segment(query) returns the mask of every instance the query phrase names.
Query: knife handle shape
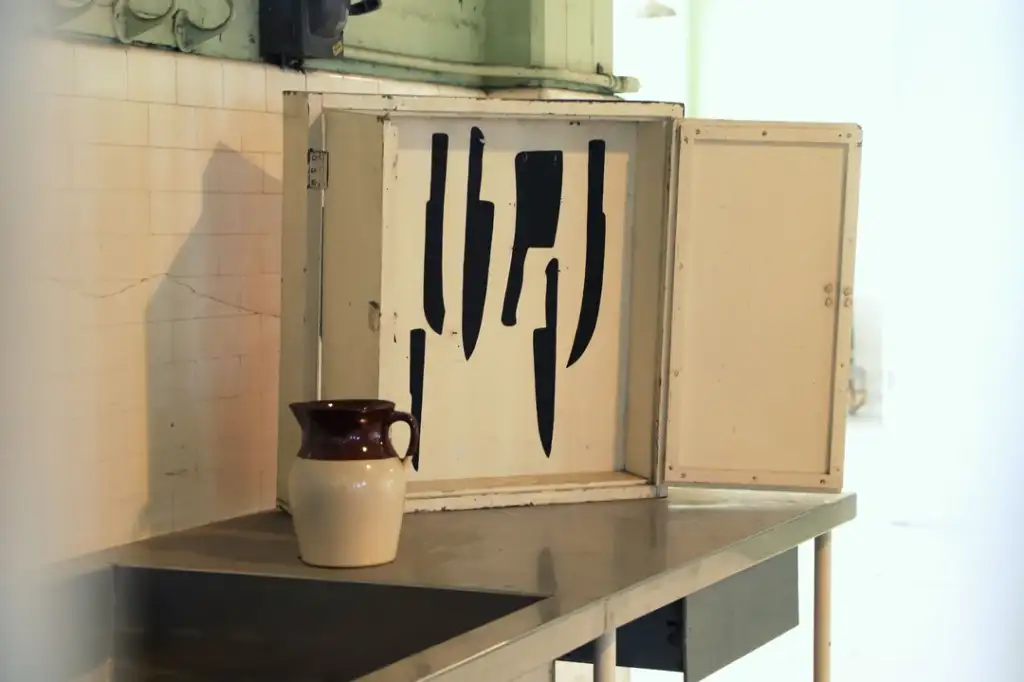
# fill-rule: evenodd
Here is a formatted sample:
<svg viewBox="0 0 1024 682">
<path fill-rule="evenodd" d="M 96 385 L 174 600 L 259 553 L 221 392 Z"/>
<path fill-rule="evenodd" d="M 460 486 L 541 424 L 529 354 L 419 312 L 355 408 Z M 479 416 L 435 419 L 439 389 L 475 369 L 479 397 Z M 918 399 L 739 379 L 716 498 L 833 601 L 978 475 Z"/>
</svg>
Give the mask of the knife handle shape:
<svg viewBox="0 0 1024 682">
<path fill-rule="evenodd" d="M 557 259 L 550 259 L 546 269 L 545 316 L 545 326 L 534 331 L 533 336 L 535 400 L 539 437 L 546 456 L 550 458 L 552 449 L 555 418 L 556 381 L 557 363 L 557 321 L 559 265 Z"/>
</svg>

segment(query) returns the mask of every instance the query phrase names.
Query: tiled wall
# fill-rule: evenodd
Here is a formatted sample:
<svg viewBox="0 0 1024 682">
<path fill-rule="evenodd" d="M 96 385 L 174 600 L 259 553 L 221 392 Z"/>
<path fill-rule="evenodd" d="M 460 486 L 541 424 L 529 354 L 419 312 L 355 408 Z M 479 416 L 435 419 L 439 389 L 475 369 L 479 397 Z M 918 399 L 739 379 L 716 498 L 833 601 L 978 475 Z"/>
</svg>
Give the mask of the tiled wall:
<svg viewBox="0 0 1024 682">
<path fill-rule="evenodd" d="M 56 333 L 75 342 L 51 362 L 64 396 L 75 395 L 76 407 L 68 410 L 59 465 L 66 473 L 59 493 L 68 510 L 63 524 L 74 555 L 273 506 L 275 495 L 276 400 L 279 336 L 282 124 L 280 118 L 282 90 L 446 94 L 440 86 L 283 71 L 256 64 L 222 61 L 136 48 L 45 42 L 33 57 L 44 72 L 37 80 L 48 115 L 40 124 L 40 153 L 45 156 L 48 220 L 55 233 L 45 263 L 47 280 L 60 302 Z"/>
</svg>

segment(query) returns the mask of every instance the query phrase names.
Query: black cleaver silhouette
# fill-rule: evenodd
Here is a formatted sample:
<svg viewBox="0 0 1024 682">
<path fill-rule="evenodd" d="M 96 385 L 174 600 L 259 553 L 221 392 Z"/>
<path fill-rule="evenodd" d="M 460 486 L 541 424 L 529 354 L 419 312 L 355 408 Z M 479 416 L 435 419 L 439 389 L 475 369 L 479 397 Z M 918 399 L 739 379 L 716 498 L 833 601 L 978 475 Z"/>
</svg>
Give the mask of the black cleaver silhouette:
<svg viewBox="0 0 1024 682">
<path fill-rule="evenodd" d="M 511 254 L 509 274 L 504 298 L 501 318 L 504 326 L 514 326 L 517 321 L 518 305 L 522 290 L 526 256 L 530 248 L 552 248 L 555 244 L 560 212 L 563 176 L 563 153 L 559 151 L 524 151 L 515 156 L 516 198 L 517 202 L 514 241 Z"/>
</svg>

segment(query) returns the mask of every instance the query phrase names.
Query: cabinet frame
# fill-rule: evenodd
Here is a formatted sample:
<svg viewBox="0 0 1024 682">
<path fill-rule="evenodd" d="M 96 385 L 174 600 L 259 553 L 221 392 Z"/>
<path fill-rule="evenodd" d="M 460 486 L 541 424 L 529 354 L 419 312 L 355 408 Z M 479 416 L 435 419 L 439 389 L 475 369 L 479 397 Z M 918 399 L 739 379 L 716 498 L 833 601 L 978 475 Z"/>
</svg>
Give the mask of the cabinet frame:
<svg viewBox="0 0 1024 682">
<path fill-rule="evenodd" d="M 397 158 L 397 126 L 410 119 L 474 119 L 520 121 L 526 127 L 533 121 L 607 122 L 636 128 L 631 207 L 627 213 L 628 260 L 624 357 L 625 383 L 622 387 L 621 469 L 483 478 L 459 475 L 427 485 L 411 481 L 406 511 L 432 511 L 541 504 L 638 499 L 664 496 L 668 485 L 729 486 L 841 490 L 846 412 L 844 395 L 849 368 L 854 253 L 860 166 L 860 127 L 849 125 L 710 121 L 685 119 L 681 104 L 586 100 L 531 100 L 331 94 L 289 92 L 284 95 L 284 148 L 281 337 L 277 486 L 279 507 L 287 511 L 287 476 L 302 436 L 288 407 L 291 402 L 337 397 L 324 392 L 322 333 L 323 315 L 324 210 L 333 177 L 359 171 L 360 156 L 380 146 L 379 174 Z M 687 237 L 694 228 L 691 174 L 697 172 L 693 150 L 714 142 L 743 145 L 783 144 L 796 149 L 823 145 L 843 150 L 843 203 L 836 286 L 837 314 L 835 323 L 826 466 L 820 471 L 785 470 L 767 462 L 739 468 L 694 466 L 679 431 L 680 415 L 673 408 L 687 389 L 674 374 L 688 333 L 683 310 L 694 301 L 677 271 L 686 261 Z M 326 149 L 329 119 L 339 114 L 358 122 L 359 137 L 352 137 L 351 153 L 331 155 L 327 190 L 308 187 L 309 151 Z M 383 220 L 379 211 L 369 219 Z"/>
<path fill-rule="evenodd" d="M 289 92 L 284 95 L 285 157 L 282 262 L 282 311 L 277 488 L 279 506 L 287 510 L 287 479 L 290 463 L 298 450 L 301 436 L 287 405 L 292 402 L 331 397 L 324 393 L 323 359 L 321 339 L 324 208 L 331 185 L 324 191 L 307 188 L 307 151 L 325 148 L 329 117 L 338 112 L 364 120 L 363 145 L 369 132 L 385 151 L 382 167 L 389 167 L 396 152 L 396 127 L 403 120 L 422 118 L 492 119 L 523 122 L 560 120 L 582 124 L 603 122 L 636 128 L 632 206 L 627 216 L 626 233 L 630 241 L 626 333 L 630 337 L 621 361 L 629 365 L 620 400 L 624 401 L 620 471 L 585 471 L 541 476 L 531 475 L 488 478 L 457 477 L 425 486 L 411 480 L 406 511 L 446 510 L 539 504 L 648 498 L 665 495 L 658 423 L 664 329 L 666 259 L 673 220 L 671 198 L 675 168 L 677 124 L 683 117 L 683 105 L 592 100 L 535 100 L 327 94 Z M 344 173 L 345 158 L 331 159 L 329 178 Z"/>
</svg>

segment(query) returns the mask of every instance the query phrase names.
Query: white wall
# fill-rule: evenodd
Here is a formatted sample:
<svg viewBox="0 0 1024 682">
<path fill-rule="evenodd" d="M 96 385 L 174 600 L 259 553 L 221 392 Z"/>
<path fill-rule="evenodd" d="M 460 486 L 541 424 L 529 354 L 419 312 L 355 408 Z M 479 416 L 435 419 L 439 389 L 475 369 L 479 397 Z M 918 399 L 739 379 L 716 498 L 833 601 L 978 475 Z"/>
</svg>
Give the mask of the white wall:
<svg viewBox="0 0 1024 682">
<path fill-rule="evenodd" d="M 1010 164 L 1021 159 L 1010 117 L 1019 105 L 1020 63 L 1014 47 L 1015 2 L 991 0 L 972 4 L 969 11 L 949 3 L 872 0 L 779 0 L 766 4 L 738 0 L 701 0 L 700 116 L 717 117 L 856 121 L 864 126 L 865 134 L 857 261 L 857 307 L 868 304 L 884 316 L 885 412 L 896 434 L 906 434 L 908 451 L 897 464 L 919 481 L 929 473 L 914 454 L 928 442 L 940 451 L 949 451 L 948 435 L 937 436 L 936 422 L 951 418 L 961 422 L 986 420 L 981 381 L 998 354 L 994 343 L 1009 332 L 1005 297 L 1017 284 L 1014 244 L 1018 232 L 1009 221 L 1015 195 Z"/>
<path fill-rule="evenodd" d="M 1024 115 L 1024 5 L 1016 0 L 981 0 L 967 4 L 924 0 L 692 0 L 699 4 L 699 78 L 693 89 L 690 115 L 710 117 L 855 121 L 865 126 L 857 275 L 857 326 L 862 329 L 865 306 L 878 314 L 866 324 L 880 328 L 885 377 L 884 429 L 851 428 L 847 449 L 847 486 L 860 494 L 860 519 L 835 535 L 834 679 L 841 682 L 866 679 L 900 680 L 1021 679 L 1019 652 L 1024 615 L 1020 562 L 1024 552 L 1019 526 L 1024 422 L 1018 414 L 1023 377 L 1024 311 L 1018 292 L 1024 287 L 1024 198 L 1024 148 L 1018 130 Z M 807 625 L 712 679 L 809 680 L 810 642 Z M 645 41 L 637 38 L 629 50 L 641 50 Z"/>
<path fill-rule="evenodd" d="M 32 57 L 39 70 L 34 85 L 44 104 L 35 151 L 45 160 L 46 199 L 40 208 L 50 238 L 43 261 L 54 335 L 67 340 L 48 356 L 46 373 L 65 406 L 56 415 L 65 441 L 40 457 L 36 465 L 54 474 L 53 483 L 68 512 L 59 520 L 68 541 L 59 553 L 77 554 L 272 507 L 275 501 L 280 275 L 282 129 L 282 90 L 427 94 L 472 92 L 454 88 L 315 73 L 305 75 L 256 64 L 202 58 L 148 49 L 45 41 L 37 43 Z"/>
<path fill-rule="evenodd" d="M 893 156 L 897 150 L 886 137 L 893 135 L 890 104 L 898 86 L 890 69 L 894 57 L 895 3 L 884 0 L 782 0 L 772 3 L 731 0 L 697 0 L 700 38 L 699 63 L 700 78 L 693 94 L 695 116 L 714 118 L 827 121 L 846 121 L 862 124 L 865 134 L 857 257 L 855 323 L 856 363 L 868 371 L 869 409 L 877 409 L 884 390 L 882 327 L 885 311 L 882 292 L 886 287 L 886 236 L 892 233 L 894 190 L 898 185 Z"/>
<path fill-rule="evenodd" d="M 767 120 L 810 120 L 856 122 L 868 129 L 857 269 L 856 343 L 858 364 L 868 370 L 869 407 L 861 414 L 879 410 L 884 386 L 881 332 L 884 267 L 879 235 L 884 233 L 884 219 L 879 213 L 891 176 L 886 176 L 885 145 L 880 143 L 878 120 L 886 117 L 884 102 L 893 83 L 886 70 L 892 51 L 893 3 L 877 0 L 864 1 L 858 11 L 847 10 L 847 0 L 785 0 L 770 3 L 739 0 L 662 0 L 678 13 L 671 18 L 636 18 L 644 0 L 617 0 L 615 32 L 616 68 L 622 73 L 639 77 L 643 88 L 631 98 L 683 100 L 691 117 Z M 869 52 L 860 48 L 865 43 L 873 45 Z M 696 36 L 689 34 L 694 20 Z"/>
<path fill-rule="evenodd" d="M 677 11 L 674 16 L 654 18 L 640 17 L 639 12 L 646 5 L 646 0 L 614 0 L 613 44 L 615 71 L 617 75 L 638 77 L 641 84 L 640 92 L 623 95 L 625 99 L 648 101 L 689 102 L 689 64 L 687 59 L 689 47 L 689 9 L 691 0 L 664 0 L 664 4 Z"/>
</svg>

